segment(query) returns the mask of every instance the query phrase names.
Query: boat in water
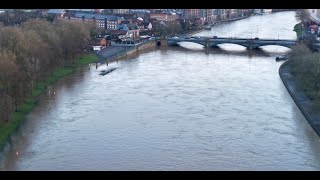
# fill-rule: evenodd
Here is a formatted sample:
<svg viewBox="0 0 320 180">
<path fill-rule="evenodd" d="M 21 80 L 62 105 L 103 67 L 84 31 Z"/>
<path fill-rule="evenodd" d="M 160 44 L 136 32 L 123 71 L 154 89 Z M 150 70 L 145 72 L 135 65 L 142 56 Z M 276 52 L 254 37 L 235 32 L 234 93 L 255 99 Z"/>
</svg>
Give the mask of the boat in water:
<svg viewBox="0 0 320 180">
<path fill-rule="evenodd" d="M 205 26 L 205 30 L 211 30 L 211 26 Z"/>
<path fill-rule="evenodd" d="M 115 70 L 117 68 L 109 68 L 111 69 L 105 70 L 100 71 L 100 75 L 103 76 Z"/>
<path fill-rule="evenodd" d="M 288 59 L 287 55 L 285 54 L 281 54 L 283 55 L 280 55 L 276 57 L 276 61 L 283 61 Z"/>
</svg>

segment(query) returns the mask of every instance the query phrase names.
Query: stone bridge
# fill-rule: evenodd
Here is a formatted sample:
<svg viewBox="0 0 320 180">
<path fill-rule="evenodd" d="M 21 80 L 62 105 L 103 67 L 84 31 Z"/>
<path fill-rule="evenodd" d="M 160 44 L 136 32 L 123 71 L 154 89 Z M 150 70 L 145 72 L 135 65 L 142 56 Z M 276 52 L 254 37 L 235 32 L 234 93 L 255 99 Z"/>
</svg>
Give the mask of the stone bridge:
<svg viewBox="0 0 320 180">
<path fill-rule="evenodd" d="M 247 38 L 237 38 L 219 37 L 215 37 L 211 38 L 207 37 L 196 37 L 192 38 L 188 37 L 181 37 L 177 38 L 167 38 L 167 45 L 174 45 L 180 42 L 191 42 L 196 43 L 202 45 L 206 47 L 215 47 L 219 45 L 219 44 L 223 44 L 228 43 L 240 45 L 248 48 L 249 49 L 254 49 L 258 48 L 262 46 L 271 45 L 275 45 L 282 46 L 290 48 L 295 45 L 298 41 L 297 40 L 281 39 L 263 39 L 255 38 L 251 39 Z"/>
</svg>

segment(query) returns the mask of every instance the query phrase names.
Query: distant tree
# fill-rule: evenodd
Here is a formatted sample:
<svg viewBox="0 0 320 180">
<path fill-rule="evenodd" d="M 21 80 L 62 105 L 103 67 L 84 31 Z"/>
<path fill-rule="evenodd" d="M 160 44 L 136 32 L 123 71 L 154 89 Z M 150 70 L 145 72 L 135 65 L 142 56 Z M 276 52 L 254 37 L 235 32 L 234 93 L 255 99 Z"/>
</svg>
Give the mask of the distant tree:
<svg viewBox="0 0 320 180">
<path fill-rule="evenodd" d="M 4 120 L 2 121 L 8 122 L 10 118 L 10 112 L 14 109 L 13 102 L 13 96 L 10 96 L 10 92 L 15 83 L 18 83 L 14 80 L 16 80 L 17 66 L 15 65 L 15 61 L 16 57 L 13 53 L 6 50 L 2 50 L 1 52 L 0 50 L 0 90 L 2 98 L 1 101 L 2 101 L 0 109 L 1 109 L 0 114 L 0 118 L 1 116 Z"/>
<path fill-rule="evenodd" d="M 174 35 L 178 34 L 182 32 L 182 28 L 179 22 L 173 21 L 175 22 L 172 22 L 168 23 L 168 25 L 166 29 L 167 33 L 168 32 L 167 34 Z"/>
<path fill-rule="evenodd" d="M 299 21 L 303 22 L 305 21 L 309 21 L 310 19 L 310 15 L 307 9 L 299 9 L 296 11 L 295 18 Z"/>
<path fill-rule="evenodd" d="M 1 49 L 5 49 L 11 52 L 17 56 L 21 56 L 22 54 L 21 48 L 22 48 L 23 37 L 23 33 L 20 28 L 14 27 L 5 27 L 1 29 L 0 30 L 0 47 Z"/>
</svg>

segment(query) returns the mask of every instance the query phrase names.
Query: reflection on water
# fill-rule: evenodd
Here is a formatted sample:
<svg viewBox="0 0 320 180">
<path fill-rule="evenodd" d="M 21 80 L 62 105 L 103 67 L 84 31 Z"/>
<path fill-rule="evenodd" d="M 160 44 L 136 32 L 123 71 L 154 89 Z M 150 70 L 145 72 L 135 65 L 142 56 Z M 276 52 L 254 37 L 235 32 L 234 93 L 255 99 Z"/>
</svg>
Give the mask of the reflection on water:
<svg viewBox="0 0 320 180">
<path fill-rule="evenodd" d="M 319 138 L 310 126 L 294 103 L 281 81 L 278 72 L 281 62 L 276 62 L 274 57 L 279 53 L 285 53 L 289 49 L 276 46 L 267 46 L 260 49 L 249 51 L 240 46 L 224 44 L 215 49 L 204 49 L 199 45 L 191 43 L 181 43 L 180 46 L 156 49 L 124 61 L 116 62 L 95 69 L 95 65 L 85 67 L 74 74 L 59 81 L 41 99 L 38 106 L 34 109 L 13 139 L 1 158 L 1 170 L 8 170 L 320 170 L 320 145 Z M 240 36 L 249 35 L 253 27 L 260 27 L 259 37 L 268 37 L 276 32 L 288 39 L 296 37 L 292 29 L 296 22 L 293 11 L 262 16 L 254 17 L 231 23 L 217 26 L 210 32 L 204 31 L 201 35 L 219 33 L 231 34 L 235 32 Z M 117 66 L 115 71 L 105 76 L 99 76 L 99 71 Z M 19 158 L 16 157 L 15 151 L 19 151 Z"/>
</svg>

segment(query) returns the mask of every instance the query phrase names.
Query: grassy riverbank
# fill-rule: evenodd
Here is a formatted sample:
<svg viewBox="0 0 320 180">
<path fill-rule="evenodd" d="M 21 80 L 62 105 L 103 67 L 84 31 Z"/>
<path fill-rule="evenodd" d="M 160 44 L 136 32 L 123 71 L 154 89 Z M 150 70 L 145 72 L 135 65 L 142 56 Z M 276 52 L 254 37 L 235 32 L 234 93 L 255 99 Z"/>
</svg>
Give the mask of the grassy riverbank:
<svg viewBox="0 0 320 180">
<path fill-rule="evenodd" d="M 304 92 L 315 104 L 320 105 L 320 53 L 312 53 L 306 45 L 302 44 L 295 46 L 289 54 L 290 62 L 291 60 L 290 68 L 291 72 L 295 78 L 297 84 Z"/>
<path fill-rule="evenodd" d="M 57 81 L 61 78 L 66 76 L 74 72 L 76 68 L 80 67 L 87 64 L 96 62 L 98 61 L 98 57 L 96 55 L 92 54 L 86 54 L 88 55 L 84 55 L 77 59 L 73 65 L 67 67 L 56 69 L 51 75 L 41 82 L 38 83 L 33 90 L 31 95 L 25 99 L 23 103 L 19 105 L 19 111 L 12 114 L 11 119 L 8 123 L 4 123 L 4 122 L 0 124 L 0 150 L 3 148 L 11 134 L 19 127 L 19 125 L 23 120 L 26 115 L 36 106 L 37 102 L 37 97 L 43 93 L 47 86 L 51 85 Z"/>
</svg>

